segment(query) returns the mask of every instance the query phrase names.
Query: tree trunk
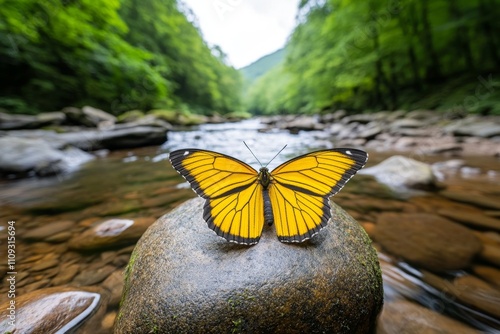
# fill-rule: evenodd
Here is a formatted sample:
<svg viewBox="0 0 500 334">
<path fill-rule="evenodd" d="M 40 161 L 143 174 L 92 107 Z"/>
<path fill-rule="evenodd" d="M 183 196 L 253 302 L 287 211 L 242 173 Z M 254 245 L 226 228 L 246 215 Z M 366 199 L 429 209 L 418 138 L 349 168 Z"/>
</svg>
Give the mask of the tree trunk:
<svg viewBox="0 0 500 334">
<path fill-rule="evenodd" d="M 442 76 L 440 65 L 439 58 L 435 50 L 433 41 L 431 25 L 429 21 L 428 14 L 428 10 L 429 0 L 421 0 L 421 9 L 422 31 L 422 35 L 423 45 L 426 52 L 427 52 L 428 58 L 430 62 L 427 66 L 426 73 L 426 79 L 431 82 L 439 81 Z"/>
</svg>

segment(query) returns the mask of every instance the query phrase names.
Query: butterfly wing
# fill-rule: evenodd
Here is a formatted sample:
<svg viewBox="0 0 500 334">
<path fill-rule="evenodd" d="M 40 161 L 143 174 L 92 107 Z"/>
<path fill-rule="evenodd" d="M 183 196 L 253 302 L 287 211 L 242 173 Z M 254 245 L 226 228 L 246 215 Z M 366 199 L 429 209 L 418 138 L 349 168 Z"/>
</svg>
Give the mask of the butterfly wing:
<svg viewBox="0 0 500 334">
<path fill-rule="evenodd" d="M 285 242 L 301 242 L 310 238 L 326 225 L 331 216 L 329 201 L 329 197 L 337 193 L 355 173 L 365 165 L 368 157 L 367 153 L 361 150 L 340 148 L 329 150 L 318 151 L 300 156 L 282 164 L 271 172 L 272 181 L 269 187 L 269 193 L 277 234 L 280 241 Z"/>
<path fill-rule="evenodd" d="M 170 152 L 170 160 L 174 168 L 188 181 L 195 192 L 206 201 L 204 205 L 204 218 L 210 227 L 220 236 L 231 242 L 246 244 L 254 244 L 259 241 L 264 223 L 264 211 L 263 188 L 258 181 L 258 172 L 250 166 L 232 157 L 215 152 L 196 149 L 184 149 Z"/>
</svg>

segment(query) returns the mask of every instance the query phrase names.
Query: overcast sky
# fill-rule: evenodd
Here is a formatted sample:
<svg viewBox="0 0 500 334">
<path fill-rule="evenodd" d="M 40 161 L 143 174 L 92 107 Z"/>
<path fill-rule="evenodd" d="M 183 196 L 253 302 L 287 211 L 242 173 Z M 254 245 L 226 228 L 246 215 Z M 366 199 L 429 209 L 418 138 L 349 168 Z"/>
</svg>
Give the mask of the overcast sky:
<svg viewBox="0 0 500 334">
<path fill-rule="evenodd" d="M 265 55 L 271 53 L 284 46 L 295 25 L 295 18 L 299 0 L 183 0 L 193 11 L 196 16 L 204 38 L 210 45 L 218 44 L 227 55 L 231 64 L 237 68 L 246 66 Z"/>
</svg>

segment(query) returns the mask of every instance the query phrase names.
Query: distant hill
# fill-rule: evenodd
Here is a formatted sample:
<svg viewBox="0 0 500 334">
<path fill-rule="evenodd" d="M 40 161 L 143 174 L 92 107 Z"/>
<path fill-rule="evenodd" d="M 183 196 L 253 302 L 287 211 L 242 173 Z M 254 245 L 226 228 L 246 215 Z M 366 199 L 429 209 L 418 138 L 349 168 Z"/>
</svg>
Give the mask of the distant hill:
<svg viewBox="0 0 500 334">
<path fill-rule="evenodd" d="M 251 83 L 264 74 L 283 61 L 285 57 L 285 49 L 283 48 L 278 50 L 259 59 L 251 64 L 240 69 L 239 70 L 242 74 L 246 82 L 244 86 L 249 86 Z"/>
</svg>

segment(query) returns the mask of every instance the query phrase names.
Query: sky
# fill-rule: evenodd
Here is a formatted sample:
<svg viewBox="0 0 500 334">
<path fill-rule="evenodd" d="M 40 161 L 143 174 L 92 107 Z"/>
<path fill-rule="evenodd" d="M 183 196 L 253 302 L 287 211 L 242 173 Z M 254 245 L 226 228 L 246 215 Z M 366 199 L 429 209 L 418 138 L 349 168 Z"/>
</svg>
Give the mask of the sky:
<svg viewBox="0 0 500 334">
<path fill-rule="evenodd" d="M 283 47 L 295 26 L 295 18 L 299 0 L 183 0 L 193 11 L 197 18 L 198 24 L 204 39 L 210 45 L 219 45 L 228 57 L 230 64 L 237 68 L 246 66 L 260 58 Z"/>
</svg>

